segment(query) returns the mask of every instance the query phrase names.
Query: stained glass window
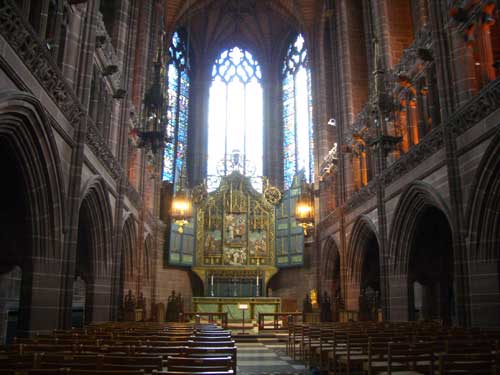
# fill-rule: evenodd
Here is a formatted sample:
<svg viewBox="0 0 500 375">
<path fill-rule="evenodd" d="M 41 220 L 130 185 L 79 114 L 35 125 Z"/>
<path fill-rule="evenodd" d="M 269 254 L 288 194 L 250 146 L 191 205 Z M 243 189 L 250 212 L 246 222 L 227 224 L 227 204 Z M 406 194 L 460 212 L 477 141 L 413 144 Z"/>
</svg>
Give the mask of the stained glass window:
<svg viewBox="0 0 500 375">
<path fill-rule="evenodd" d="M 238 151 L 243 157 L 241 164 L 243 168 L 242 173 L 248 176 L 262 176 L 263 152 L 263 96 L 261 82 L 261 70 L 257 61 L 250 52 L 238 47 L 235 47 L 222 52 L 215 62 L 212 69 L 212 84 L 210 90 L 208 132 L 208 152 L 207 171 L 210 191 L 218 186 L 217 179 L 210 178 L 227 174 L 231 172 L 227 162 L 228 158 L 234 151 Z M 253 186 L 259 190 L 257 181 Z"/>
<path fill-rule="evenodd" d="M 290 46 L 286 55 L 283 67 L 283 136 L 284 166 L 284 186 L 287 190 L 292 184 L 293 178 L 299 171 L 304 170 L 306 181 L 313 182 L 313 167 L 314 163 L 313 154 L 312 98 L 311 93 L 311 78 L 308 58 L 304 37 L 300 33 Z"/>
<path fill-rule="evenodd" d="M 167 68 L 167 92 L 168 98 L 166 112 L 166 132 L 168 139 L 164 152 L 163 169 L 163 180 L 173 183 L 176 190 L 179 186 L 179 181 L 184 163 L 186 158 L 187 136 L 189 105 L 189 88 L 190 84 L 189 75 L 186 62 L 187 54 L 187 50 L 185 40 L 181 31 L 176 31 L 173 35 L 169 49 L 169 53 L 170 59 Z"/>
</svg>

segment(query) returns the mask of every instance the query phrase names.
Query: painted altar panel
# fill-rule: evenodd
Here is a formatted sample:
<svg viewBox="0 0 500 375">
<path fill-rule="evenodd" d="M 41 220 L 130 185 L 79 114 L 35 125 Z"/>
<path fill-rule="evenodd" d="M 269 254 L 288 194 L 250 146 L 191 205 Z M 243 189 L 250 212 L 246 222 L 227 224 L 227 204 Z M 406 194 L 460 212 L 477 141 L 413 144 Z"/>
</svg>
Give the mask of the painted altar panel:
<svg viewBox="0 0 500 375">
<path fill-rule="evenodd" d="M 228 279 L 225 283 L 243 285 L 255 283 L 254 289 L 264 289 L 265 284 L 259 285 L 258 279 L 265 283 L 278 270 L 275 266 L 275 205 L 279 199 L 275 195 L 270 198 L 267 194 L 257 192 L 253 187 L 249 178 L 237 172 L 231 174 L 222 178 L 218 189 L 210 193 L 203 192 L 203 187 L 197 187 L 193 198 L 196 203 L 196 263 L 193 269 L 200 277 L 205 284 L 205 292 L 211 296 L 217 288 L 216 284 Z"/>
<path fill-rule="evenodd" d="M 197 206 L 197 266 L 274 266 L 275 262 L 274 243 L 275 210 L 273 205 L 266 201 L 264 195 L 254 190 L 248 178 L 234 171 L 231 175 L 223 177 L 219 188 L 205 197 Z"/>
</svg>

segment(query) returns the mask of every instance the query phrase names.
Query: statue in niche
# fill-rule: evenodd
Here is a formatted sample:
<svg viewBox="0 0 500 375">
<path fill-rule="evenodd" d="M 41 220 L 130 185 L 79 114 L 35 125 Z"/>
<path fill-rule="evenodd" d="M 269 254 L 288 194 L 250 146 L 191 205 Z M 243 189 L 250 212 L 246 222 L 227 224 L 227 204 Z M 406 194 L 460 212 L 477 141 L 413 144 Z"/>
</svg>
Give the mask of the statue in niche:
<svg viewBox="0 0 500 375">
<path fill-rule="evenodd" d="M 135 310 L 136 302 L 135 303 L 135 298 L 133 295 L 131 290 L 129 290 L 128 293 L 125 298 L 124 303 L 124 311 L 128 312 L 133 311 Z"/>
<path fill-rule="evenodd" d="M 326 291 L 325 291 L 320 301 L 320 321 L 323 322 L 330 322 L 332 319 L 331 300 Z"/>
<path fill-rule="evenodd" d="M 305 313 L 312 313 L 312 305 L 311 300 L 309 296 L 309 293 L 307 293 L 303 301 L 303 308 L 302 312 Z"/>
<path fill-rule="evenodd" d="M 184 311 L 184 303 L 183 298 L 180 292 L 177 296 L 176 301 L 176 305 L 177 315 L 176 313 L 177 317 L 179 313 L 183 313 Z"/>
<path fill-rule="evenodd" d="M 178 320 L 177 301 L 177 297 L 174 290 L 172 290 L 172 294 L 169 297 L 167 301 L 166 321 L 169 322 L 174 322 Z"/>
</svg>

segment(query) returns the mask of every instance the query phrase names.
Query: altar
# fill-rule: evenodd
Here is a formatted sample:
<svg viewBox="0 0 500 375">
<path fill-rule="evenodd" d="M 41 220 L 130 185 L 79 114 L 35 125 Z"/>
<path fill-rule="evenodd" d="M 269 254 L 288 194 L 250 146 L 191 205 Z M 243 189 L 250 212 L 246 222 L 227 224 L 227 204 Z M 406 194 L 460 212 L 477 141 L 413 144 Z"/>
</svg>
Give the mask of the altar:
<svg viewBox="0 0 500 375">
<path fill-rule="evenodd" d="M 227 313 L 229 321 L 241 321 L 243 313 L 238 308 L 238 303 L 246 303 L 250 307 L 245 313 L 245 319 L 258 319 L 258 313 L 277 313 L 281 311 L 281 299 L 266 297 L 270 280 L 282 268 L 303 265 L 304 236 L 303 228 L 298 225 L 294 217 L 295 203 L 301 193 L 299 179 L 295 178 L 291 188 L 282 195 L 278 189 L 270 184 L 268 178 L 263 178 L 258 192 L 253 185 L 254 180 L 242 173 L 245 169 L 237 167 L 239 158 L 230 159 L 233 168 L 232 172 L 219 177 L 217 188 L 209 190 L 206 181 L 191 190 L 193 214 L 190 220 L 172 222 L 169 241 L 168 255 L 169 265 L 189 267 L 197 279 L 201 296 L 193 298 L 192 313 Z"/>
<path fill-rule="evenodd" d="M 258 320 L 258 313 L 276 313 L 281 311 L 281 299 L 272 297 L 258 297 L 254 298 L 236 297 L 193 297 L 193 311 L 196 313 L 223 312 L 227 313 L 229 322 L 241 322 L 243 317 L 242 310 L 238 309 L 238 304 L 248 304 L 248 310 L 245 311 L 245 321 Z"/>
</svg>

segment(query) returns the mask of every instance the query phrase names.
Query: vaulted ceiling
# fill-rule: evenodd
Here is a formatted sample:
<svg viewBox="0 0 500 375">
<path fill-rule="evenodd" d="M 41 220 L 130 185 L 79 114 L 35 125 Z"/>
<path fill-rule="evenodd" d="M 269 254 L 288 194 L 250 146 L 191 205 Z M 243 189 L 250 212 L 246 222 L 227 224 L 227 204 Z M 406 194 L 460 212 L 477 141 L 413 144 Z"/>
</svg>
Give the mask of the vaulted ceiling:
<svg viewBox="0 0 500 375">
<path fill-rule="evenodd" d="M 254 51 L 260 61 L 270 61 L 282 52 L 283 44 L 287 42 L 291 33 L 312 30 L 320 12 L 324 0 L 167 0 L 165 20 L 167 33 L 171 33 L 178 26 L 188 27 L 190 31 L 192 47 L 199 53 L 206 54 L 211 59 L 224 47 L 231 47 L 236 44 Z"/>
</svg>

